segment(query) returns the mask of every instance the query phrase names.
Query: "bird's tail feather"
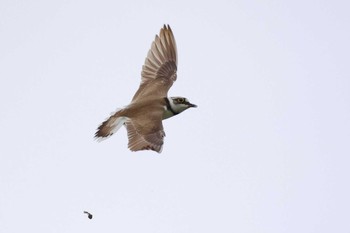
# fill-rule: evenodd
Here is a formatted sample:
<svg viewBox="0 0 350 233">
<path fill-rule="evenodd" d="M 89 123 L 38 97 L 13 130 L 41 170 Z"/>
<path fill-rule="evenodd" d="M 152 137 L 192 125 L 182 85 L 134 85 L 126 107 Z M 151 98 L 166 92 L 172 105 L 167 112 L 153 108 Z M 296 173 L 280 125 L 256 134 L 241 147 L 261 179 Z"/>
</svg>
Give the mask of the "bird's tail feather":
<svg viewBox="0 0 350 233">
<path fill-rule="evenodd" d="M 127 117 L 121 116 L 121 109 L 120 109 L 115 112 L 105 121 L 99 126 L 96 133 L 95 134 L 95 138 L 98 140 L 102 140 L 112 135 L 119 130 L 122 125 L 124 124 L 127 119 Z"/>
</svg>

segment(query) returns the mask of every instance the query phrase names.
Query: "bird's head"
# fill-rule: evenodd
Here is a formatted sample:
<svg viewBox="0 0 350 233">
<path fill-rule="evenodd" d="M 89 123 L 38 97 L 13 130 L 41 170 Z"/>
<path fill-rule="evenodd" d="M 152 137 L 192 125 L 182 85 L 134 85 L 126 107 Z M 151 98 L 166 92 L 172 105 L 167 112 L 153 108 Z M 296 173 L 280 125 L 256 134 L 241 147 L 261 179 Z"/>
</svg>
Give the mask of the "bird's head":
<svg viewBox="0 0 350 233">
<path fill-rule="evenodd" d="M 187 109 L 192 107 L 196 108 L 197 106 L 197 105 L 190 103 L 188 99 L 183 97 L 170 97 L 169 100 L 171 108 L 177 113 L 177 114 L 182 112 Z"/>
</svg>

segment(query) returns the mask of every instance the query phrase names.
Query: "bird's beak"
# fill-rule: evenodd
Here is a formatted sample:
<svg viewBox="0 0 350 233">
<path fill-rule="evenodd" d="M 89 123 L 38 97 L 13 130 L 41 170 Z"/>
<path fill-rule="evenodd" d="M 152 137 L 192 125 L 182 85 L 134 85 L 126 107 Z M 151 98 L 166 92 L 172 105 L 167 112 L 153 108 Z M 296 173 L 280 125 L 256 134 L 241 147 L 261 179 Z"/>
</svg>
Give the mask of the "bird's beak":
<svg viewBox="0 0 350 233">
<path fill-rule="evenodd" d="M 190 107 L 197 108 L 197 105 L 190 103 L 187 105 Z"/>
</svg>

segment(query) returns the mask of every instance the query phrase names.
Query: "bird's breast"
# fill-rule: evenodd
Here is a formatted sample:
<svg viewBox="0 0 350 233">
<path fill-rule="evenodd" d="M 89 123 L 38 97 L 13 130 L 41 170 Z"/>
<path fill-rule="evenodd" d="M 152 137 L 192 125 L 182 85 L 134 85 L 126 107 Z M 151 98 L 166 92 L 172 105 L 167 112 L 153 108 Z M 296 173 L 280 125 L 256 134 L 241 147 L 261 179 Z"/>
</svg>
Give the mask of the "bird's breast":
<svg viewBox="0 0 350 233">
<path fill-rule="evenodd" d="M 170 110 L 166 107 L 165 106 L 165 110 L 163 114 L 163 120 L 167 119 L 175 115 L 177 114 L 174 114 L 174 112 Z"/>
</svg>

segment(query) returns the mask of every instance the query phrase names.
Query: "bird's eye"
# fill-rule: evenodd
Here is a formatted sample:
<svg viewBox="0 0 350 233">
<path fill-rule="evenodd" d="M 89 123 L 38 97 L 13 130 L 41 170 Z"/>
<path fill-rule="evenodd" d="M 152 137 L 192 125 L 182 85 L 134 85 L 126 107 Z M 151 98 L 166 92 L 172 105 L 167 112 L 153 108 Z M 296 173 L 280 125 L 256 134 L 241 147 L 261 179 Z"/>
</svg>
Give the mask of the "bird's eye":
<svg viewBox="0 0 350 233">
<path fill-rule="evenodd" d="M 183 103 L 184 102 L 184 98 L 179 98 L 178 101 L 179 103 Z"/>
</svg>

